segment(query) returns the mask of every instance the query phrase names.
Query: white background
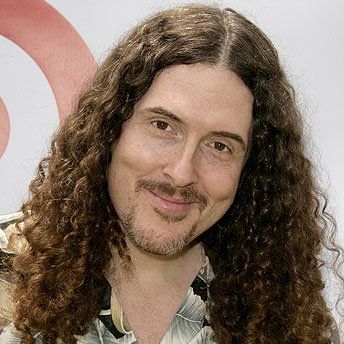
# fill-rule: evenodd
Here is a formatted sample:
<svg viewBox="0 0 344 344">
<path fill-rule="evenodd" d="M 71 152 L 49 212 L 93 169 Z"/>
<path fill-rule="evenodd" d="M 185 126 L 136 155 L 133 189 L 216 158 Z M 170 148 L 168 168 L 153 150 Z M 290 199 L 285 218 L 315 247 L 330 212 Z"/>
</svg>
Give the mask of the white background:
<svg viewBox="0 0 344 344">
<path fill-rule="evenodd" d="M 236 0 L 234 1 L 218 1 L 217 4 L 234 8 L 244 14 L 266 32 L 279 51 L 282 62 L 296 90 L 299 103 L 304 114 L 310 150 L 317 167 L 320 181 L 330 197 L 330 209 L 337 219 L 339 231 L 339 241 L 343 247 L 344 239 L 343 227 L 344 223 L 344 159 L 342 139 L 344 135 L 344 114 L 342 102 L 344 96 L 342 83 L 344 79 L 344 34 L 343 23 L 344 1 L 340 0 L 325 1 L 297 0 L 280 1 L 272 0 Z M 51 134 L 58 124 L 58 116 L 55 100 L 44 75 L 27 54 L 10 41 L 0 36 L 0 95 L 7 107 L 11 118 L 11 135 L 7 150 L 0 161 L 0 215 L 16 211 L 27 196 L 27 186 L 33 175 L 36 165 L 46 150 Z M 97 60 L 101 61 L 120 36 L 143 17 L 154 11 L 187 1 L 178 1 L 128 0 L 124 1 L 108 0 L 48 0 L 76 29 L 90 48 Z"/>
</svg>

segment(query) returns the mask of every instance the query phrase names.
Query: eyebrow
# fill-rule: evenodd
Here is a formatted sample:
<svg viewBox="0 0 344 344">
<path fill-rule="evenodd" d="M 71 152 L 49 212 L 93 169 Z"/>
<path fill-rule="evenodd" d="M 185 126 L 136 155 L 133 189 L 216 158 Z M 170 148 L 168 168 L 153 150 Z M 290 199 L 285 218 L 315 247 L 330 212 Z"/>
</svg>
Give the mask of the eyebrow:
<svg viewBox="0 0 344 344">
<path fill-rule="evenodd" d="M 246 152 L 247 148 L 247 146 L 243 138 L 238 134 L 226 131 L 211 131 L 208 136 L 216 136 L 234 140 L 238 142 L 240 145 L 243 151 Z M 150 107 L 140 110 L 139 112 L 144 114 L 145 113 L 155 113 L 161 115 L 162 115 L 176 121 L 177 122 L 183 124 L 185 124 L 183 120 L 171 112 L 159 106 L 157 107 Z"/>
<path fill-rule="evenodd" d="M 154 113 L 165 116 L 182 124 L 185 124 L 184 121 L 177 116 L 171 112 L 159 106 L 160 107 L 152 107 L 146 108 L 138 112 L 143 113 Z"/>
</svg>

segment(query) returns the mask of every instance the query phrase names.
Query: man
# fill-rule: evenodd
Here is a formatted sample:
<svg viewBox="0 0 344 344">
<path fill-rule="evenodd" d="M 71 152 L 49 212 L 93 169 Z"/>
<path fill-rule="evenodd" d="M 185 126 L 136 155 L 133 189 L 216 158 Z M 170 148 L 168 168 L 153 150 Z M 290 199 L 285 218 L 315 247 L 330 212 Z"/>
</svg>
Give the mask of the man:
<svg viewBox="0 0 344 344">
<path fill-rule="evenodd" d="M 69 116 L 53 140 L 50 155 L 40 163 L 37 176 L 30 186 L 32 197 L 23 207 L 22 229 L 27 245 L 15 259 L 13 265 L 17 280 L 14 298 L 16 305 L 15 324 L 7 327 L 0 338 L 9 343 L 54 343 L 58 340 L 70 343 L 330 343 L 329 334 L 332 320 L 321 293 L 324 286 L 319 269 L 319 252 L 324 245 L 323 232 L 328 216 L 322 204 L 323 195 L 315 185 L 309 160 L 305 157 L 300 119 L 293 92 L 279 63 L 277 54 L 271 43 L 257 27 L 232 10 L 210 6 L 192 5 L 160 12 L 137 26 L 112 52 L 98 70 L 90 87 L 80 98 L 75 112 Z"/>
</svg>

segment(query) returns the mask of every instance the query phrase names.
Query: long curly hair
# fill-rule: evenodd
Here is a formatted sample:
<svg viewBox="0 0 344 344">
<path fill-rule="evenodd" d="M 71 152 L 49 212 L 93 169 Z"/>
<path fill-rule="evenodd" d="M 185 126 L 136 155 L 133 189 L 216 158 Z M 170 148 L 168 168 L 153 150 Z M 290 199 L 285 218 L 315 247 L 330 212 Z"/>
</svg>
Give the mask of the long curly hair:
<svg viewBox="0 0 344 344">
<path fill-rule="evenodd" d="M 324 285 L 320 269 L 324 262 L 320 258 L 321 249 L 326 248 L 340 256 L 342 250 L 332 242 L 336 224 L 326 210 L 326 198 L 316 184 L 312 165 L 305 155 L 301 119 L 296 103 L 294 92 L 281 67 L 277 53 L 271 42 L 255 25 L 234 10 L 202 5 L 188 5 L 159 12 L 135 27 L 112 51 L 98 69 L 90 85 L 80 97 L 74 111 L 65 121 L 53 138 L 50 153 L 39 164 L 37 175 L 30 185 L 31 198 L 22 206 L 24 226 L 23 233 L 30 247 L 15 258 L 13 267 L 17 277 L 14 295 L 16 307 L 16 326 L 22 333 L 22 343 L 33 343 L 32 331 L 41 331 L 44 335 L 44 343 L 56 343 L 57 337 L 66 343 L 76 343 L 75 335 L 84 335 L 100 311 L 99 299 L 105 284 L 104 272 L 111 258 L 110 248 L 114 245 L 125 255 L 124 236 L 118 224 L 118 218 L 108 194 L 106 174 L 111 158 L 111 146 L 119 138 L 123 122 L 130 118 L 134 105 L 146 92 L 157 73 L 172 65 L 198 63 L 221 66 L 236 73 L 251 91 L 254 97 L 253 122 L 250 150 L 234 203 L 221 220 L 201 236 L 216 277 L 210 284 L 210 324 L 214 331 L 214 339 L 219 343 L 283 343 L 330 344 L 328 332 L 332 322 L 330 313 L 322 296 Z"/>
</svg>

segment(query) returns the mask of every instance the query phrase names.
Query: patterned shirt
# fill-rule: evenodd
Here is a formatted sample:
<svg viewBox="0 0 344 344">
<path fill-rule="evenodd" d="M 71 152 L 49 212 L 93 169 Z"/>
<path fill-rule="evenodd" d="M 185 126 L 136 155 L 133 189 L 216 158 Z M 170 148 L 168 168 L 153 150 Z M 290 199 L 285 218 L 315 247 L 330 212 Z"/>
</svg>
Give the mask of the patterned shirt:
<svg viewBox="0 0 344 344">
<path fill-rule="evenodd" d="M 212 338 L 213 331 L 209 325 L 209 318 L 207 312 L 207 307 L 209 296 L 209 284 L 214 277 L 208 258 L 206 256 L 206 264 L 202 267 L 189 288 L 181 304 L 160 344 L 215 344 Z M 133 344 L 138 343 L 133 331 L 123 333 L 117 329 L 112 320 L 111 309 L 111 286 L 108 284 L 105 288 L 102 296 L 101 309 L 99 316 L 93 321 L 87 334 L 82 336 L 77 336 L 77 344 Z M 4 328 L 0 335 L 0 344 L 20 344 L 21 340 L 20 332 L 17 331 L 12 322 Z M 0 249 L 6 247 L 7 243 L 7 239 L 3 230 L 10 224 L 21 214 L 18 213 L 7 216 L 0 216 Z M 331 343 L 336 344 L 340 344 L 340 337 L 338 328 L 334 322 L 330 331 L 331 339 Z M 41 332 L 34 335 L 35 340 L 35 344 L 43 344 Z M 2 296 L 0 284 L 0 301 Z M 62 343 L 59 339 L 57 342 Z"/>
<path fill-rule="evenodd" d="M 210 264 L 207 258 L 206 264 L 202 267 L 189 288 L 181 304 L 160 344 L 211 344 L 215 343 L 211 338 L 213 332 L 208 323 L 207 306 L 207 302 L 209 295 L 208 290 L 209 284 L 213 276 Z M 133 344 L 138 343 L 133 331 L 123 333 L 117 329 L 112 320 L 111 311 L 111 287 L 108 283 L 102 296 L 101 311 L 98 318 L 94 320 L 87 334 L 82 336 L 76 336 L 78 344 Z M 20 334 L 12 323 L 4 328 L 0 336 L 0 344 L 20 344 Z M 35 336 L 35 344 L 42 344 L 42 335 L 38 332 Z"/>
</svg>

